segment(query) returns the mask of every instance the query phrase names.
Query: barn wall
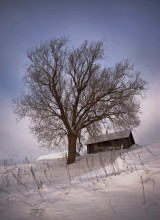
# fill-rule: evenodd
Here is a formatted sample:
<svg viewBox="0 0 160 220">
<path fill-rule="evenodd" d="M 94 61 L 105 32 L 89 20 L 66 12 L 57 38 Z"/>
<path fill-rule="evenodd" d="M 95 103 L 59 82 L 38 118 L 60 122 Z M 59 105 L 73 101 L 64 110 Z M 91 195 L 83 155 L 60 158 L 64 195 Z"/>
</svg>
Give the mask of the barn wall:
<svg viewBox="0 0 160 220">
<path fill-rule="evenodd" d="M 100 143 L 98 143 L 92 144 L 87 146 L 87 152 L 88 154 L 93 153 L 101 152 L 109 150 L 113 150 L 113 149 L 117 150 L 123 148 L 123 149 L 127 149 L 135 143 L 131 143 L 134 142 L 129 138 L 124 138 L 126 139 L 113 140 Z"/>
</svg>

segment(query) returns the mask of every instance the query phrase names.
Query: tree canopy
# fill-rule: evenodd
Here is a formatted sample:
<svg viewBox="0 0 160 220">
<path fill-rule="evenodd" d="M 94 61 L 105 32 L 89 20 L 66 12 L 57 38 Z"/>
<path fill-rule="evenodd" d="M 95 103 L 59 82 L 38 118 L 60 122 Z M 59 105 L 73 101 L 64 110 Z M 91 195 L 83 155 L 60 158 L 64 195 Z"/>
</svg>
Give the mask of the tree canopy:
<svg viewBox="0 0 160 220">
<path fill-rule="evenodd" d="M 55 38 L 40 44 L 40 46 L 34 48 L 27 52 L 28 62 L 24 79 L 24 90 L 21 94 L 21 96 L 13 101 L 13 108 L 19 119 L 30 117 L 31 131 L 37 137 L 39 142 L 49 147 L 54 146 L 60 146 L 64 144 L 68 141 L 68 155 L 67 164 L 75 162 L 77 144 L 81 142 L 81 137 L 86 133 L 93 135 L 101 131 L 104 126 L 123 128 L 133 128 L 138 126 L 140 122 L 138 114 L 140 111 L 140 101 L 139 97 L 142 97 L 146 88 L 146 81 L 141 78 L 139 72 L 134 71 L 133 65 L 127 60 L 122 61 L 116 64 L 112 68 L 102 65 L 102 59 L 104 61 L 104 45 L 102 41 L 92 42 L 85 41 L 77 48 L 70 47 L 68 39 L 64 37 L 60 38 Z"/>
</svg>

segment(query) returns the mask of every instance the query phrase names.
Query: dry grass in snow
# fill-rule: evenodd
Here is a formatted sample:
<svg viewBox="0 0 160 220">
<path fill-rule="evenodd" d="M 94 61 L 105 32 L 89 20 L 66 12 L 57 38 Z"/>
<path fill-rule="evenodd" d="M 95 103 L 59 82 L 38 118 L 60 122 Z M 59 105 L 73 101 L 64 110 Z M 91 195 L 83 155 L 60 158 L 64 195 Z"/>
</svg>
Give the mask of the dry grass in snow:
<svg viewBox="0 0 160 220">
<path fill-rule="evenodd" d="M 149 219 L 159 220 L 160 214 L 160 144 L 159 143 L 145 147 L 137 147 L 135 146 L 131 149 L 124 152 L 118 151 L 112 151 L 78 157 L 75 163 L 67 166 L 65 157 L 52 159 L 47 157 L 32 163 L 10 166 L 1 166 L 0 171 L 0 219 L 3 220 L 13 219 L 17 220 L 26 219 L 49 219 L 59 220 L 63 219 L 68 220 L 95 220 L 112 220 L 116 219 L 120 220 L 139 219 L 151 220 Z"/>
</svg>

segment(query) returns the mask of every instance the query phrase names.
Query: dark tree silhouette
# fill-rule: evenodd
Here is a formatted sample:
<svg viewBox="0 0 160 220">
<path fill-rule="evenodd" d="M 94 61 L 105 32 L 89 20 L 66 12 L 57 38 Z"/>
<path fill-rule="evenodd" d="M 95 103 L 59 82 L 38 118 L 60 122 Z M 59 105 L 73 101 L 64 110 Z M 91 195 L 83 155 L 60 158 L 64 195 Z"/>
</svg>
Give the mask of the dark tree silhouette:
<svg viewBox="0 0 160 220">
<path fill-rule="evenodd" d="M 19 98 L 13 100 L 13 108 L 19 119 L 26 117 L 30 118 L 32 132 L 37 136 L 38 141 L 50 147 L 64 144 L 64 140 L 68 140 L 68 155 L 67 164 L 75 162 L 77 142 L 81 140 L 82 133 L 87 132 L 93 134 L 101 129 L 102 125 L 106 125 L 131 128 L 138 126 L 140 122 L 138 115 L 140 111 L 140 103 L 138 97 L 142 97 L 146 88 L 146 82 L 140 78 L 140 74 L 134 71 L 133 67 L 128 60 L 117 63 L 114 68 L 107 68 L 102 65 L 102 59 L 104 59 L 104 46 L 102 41 L 89 43 L 86 41 L 79 47 L 75 49 L 68 46 L 68 38 L 54 38 L 43 43 L 39 46 L 29 51 L 27 55 L 29 60 L 24 78 L 24 90 Z"/>
</svg>

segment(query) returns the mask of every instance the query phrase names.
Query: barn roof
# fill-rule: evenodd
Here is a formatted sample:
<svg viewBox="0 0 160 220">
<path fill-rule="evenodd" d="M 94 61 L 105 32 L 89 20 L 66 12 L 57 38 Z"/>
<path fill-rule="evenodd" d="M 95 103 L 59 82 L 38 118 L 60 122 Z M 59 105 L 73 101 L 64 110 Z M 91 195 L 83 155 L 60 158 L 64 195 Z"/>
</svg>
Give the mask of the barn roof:
<svg viewBox="0 0 160 220">
<path fill-rule="evenodd" d="M 125 130 L 121 131 L 117 131 L 113 133 L 107 133 L 102 135 L 96 136 L 91 138 L 86 141 L 86 145 L 97 143 L 99 143 L 112 140 L 121 139 L 126 138 L 130 136 L 131 130 Z"/>
</svg>

